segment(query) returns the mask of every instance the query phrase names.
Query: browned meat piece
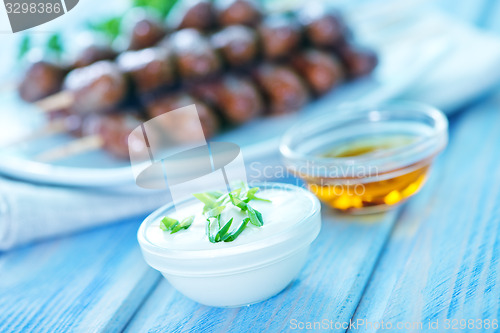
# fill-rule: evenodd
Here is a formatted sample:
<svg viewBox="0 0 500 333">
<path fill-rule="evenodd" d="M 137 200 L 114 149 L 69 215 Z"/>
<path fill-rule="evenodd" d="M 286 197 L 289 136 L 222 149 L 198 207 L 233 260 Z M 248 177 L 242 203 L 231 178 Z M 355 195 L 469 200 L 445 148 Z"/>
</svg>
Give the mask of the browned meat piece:
<svg viewBox="0 0 500 333">
<path fill-rule="evenodd" d="M 340 83 L 344 76 L 342 65 L 335 55 L 325 52 L 317 50 L 307 50 L 294 57 L 292 60 L 292 64 L 295 70 L 307 81 L 309 85 L 316 94 L 321 94 L 325 93 Z"/>
<path fill-rule="evenodd" d="M 219 105 L 222 112 L 228 120 L 234 123 L 244 123 L 262 114 L 264 110 L 264 105 L 260 93 L 253 82 L 251 80 L 229 75 L 222 79 L 220 86 Z"/>
<path fill-rule="evenodd" d="M 219 92 L 220 80 L 218 77 L 217 79 L 204 82 L 200 83 L 195 83 L 188 87 L 188 91 L 195 97 L 212 106 L 216 106 L 218 102 L 219 96 Z"/>
<path fill-rule="evenodd" d="M 20 96 L 24 101 L 31 102 L 35 102 L 56 93 L 60 90 L 66 71 L 61 67 L 45 61 L 39 61 L 30 65 L 25 74 L 18 88 Z"/>
<path fill-rule="evenodd" d="M 301 23 L 304 27 L 308 38 L 314 45 L 321 47 L 334 47 L 342 41 L 347 33 L 346 27 L 341 17 L 338 13 L 332 11 L 328 11 L 323 7 L 319 5 L 313 5 L 305 7 L 300 13 L 299 18 Z"/>
<path fill-rule="evenodd" d="M 278 59 L 290 55 L 290 53 L 297 49 L 301 41 L 301 27 L 293 18 L 282 15 L 277 15 L 275 16 L 270 16 L 261 23 L 258 29 L 261 40 L 264 55 L 269 59 Z"/>
<path fill-rule="evenodd" d="M 128 50 L 137 50 L 153 46 L 159 42 L 166 34 L 165 28 L 161 20 L 156 13 L 144 10 L 141 8 L 135 8 L 125 17 L 124 22 L 126 34 L 128 35 L 129 41 Z"/>
<path fill-rule="evenodd" d="M 254 26 L 260 21 L 262 14 L 261 10 L 257 2 L 252 0 L 218 0 L 215 4 L 217 18 L 220 25 L 224 26 L 240 24 Z"/>
<path fill-rule="evenodd" d="M 118 65 L 121 71 L 130 75 L 136 89 L 140 93 L 145 93 L 154 91 L 160 88 L 172 85 L 176 79 L 171 52 L 167 49 L 162 47 L 148 48 L 137 51 L 128 51 L 121 54 L 117 60 Z"/>
<path fill-rule="evenodd" d="M 355 45 L 351 45 L 344 43 L 337 49 L 339 55 L 341 59 L 344 63 L 347 70 L 348 75 L 353 78 L 363 76 L 371 73 L 378 63 L 378 59 L 376 54 L 372 51 Z"/>
<path fill-rule="evenodd" d="M 213 26 L 215 19 L 211 1 L 207 0 L 187 0 L 183 1 L 179 1 L 172 9 L 167 19 L 167 23 L 169 27 L 176 30 L 180 29 L 191 28 L 198 29 L 204 31 L 211 28 Z"/>
<path fill-rule="evenodd" d="M 112 60 L 116 57 L 117 53 L 109 46 L 103 45 L 90 45 L 81 50 L 81 51 L 75 60 L 73 64 L 73 68 L 78 68 L 87 66 L 101 60 Z"/>
<path fill-rule="evenodd" d="M 218 72 L 220 68 L 220 61 L 217 55 L 207 39 L 196 30 L 194 29 L 183 29 L 171 35 L 168 41 L 168 43 L 175 55 L 177 68 L 182 78 L 187 79 L 196 79 L 205 78 Z"/>
<path fill-rule="evenodd" d="M 264 104 L 260 93 L 254 83 L 249 79 L 244 78 L 232 75 L 227 75 L 215 82 L 205 84 L 195 88 L 193 93 L 201 99 L 215 105 L 231 123 L 240 124 L 248 121 L 262 114 L 264 110 Z"/>
<path fill-rule="evenodd" d="M 209 138 L 216 134 L 219 128 L 219 122 L 213 110 L 206 104 L 195 98 L 186 94 L 178 93 L 163 97 L 152 102 L 147 107 L 148 117 L 153 118 L 173 110 L 190 105 L 195 104 L 200 118 L 205 137 Z M 178 142 L 189 142 L 198 137 L 198 133 L 193 133 L 193 127 L 191 125 L 195 119 L 191 119 L 189 113 L 180 114 L 175 119 L 169 118 L 171 121 L 167 123 L 161 124 L 161 128 L 165 131 L 170 134 L 173 139 Z"/>
<path fill-rule="evenodd" d="M 298 110 L 306 104 L 309 100 L 309 94 L 307 89 L 301 78 L 291 69 L 289 67 L 269 64 L 263 64 L 257 68 L 255 75 L 258 83 L 269 100 L 270 104 L 270 112 L 273 114 L 281 114 L 290 113 Z"/>
<path fill-rule="evenodd" d="M 103 148 L 117 158 L 125 159 L 129 159 L 129 136 L 134 129 L 142 124 L 142 121 L 133 115 L 120 113 L 120 114 L 91 115 L 86 117 L 82 123 L 82 133 L 84 136 L 95 135 L 99 135 L 103 143 Z M 134 149 L 144 151 L 147 149 L 142 135 L 132 142 Z"/>
<path fill-rule="evenodd" d="M 256 58 L 258 50 L 258 45 L 257 36 L 254 30 L 242 25 L 233 25 L 225 28 L 214 34 L 211 39 L 213 47 L 220 52 L 226 61 L 228 63 L 233 66 L 239 66 L 247 64 L 251 62 Z"/>
<path fill-rule="evenodd" d="M 73 113 L 93 113 L 107 111 L 116 107 L 124 98 L 127 92 L 127 80 L 114 62 L 106 61 L 100 61 L 86 67 L 75 69 L 68 74 L 64 82 L 64 88 L 73 94 L 73 104 L 71 108 Z"/>
<path fill-rule="evenodd" d="M 73 114 L 69 109 L 65 108 L 57 111 L 48 113 L 47 116 L 49 122 L 53 123 L 58 122 L 56 123 L 62 122 L 64 128 L 64 132 L 72 135 L 78 137 L 82 136 L 82 127 L 83 121 L 87 115 Z"/>
</svg>

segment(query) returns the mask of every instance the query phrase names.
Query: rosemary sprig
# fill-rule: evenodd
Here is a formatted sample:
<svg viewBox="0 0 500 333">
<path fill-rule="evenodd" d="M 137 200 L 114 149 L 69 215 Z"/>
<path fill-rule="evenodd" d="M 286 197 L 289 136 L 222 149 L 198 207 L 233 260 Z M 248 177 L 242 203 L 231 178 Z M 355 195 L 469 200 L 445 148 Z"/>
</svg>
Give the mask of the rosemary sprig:
<svg viewBox="0 0 500 333">
<path fill-rule="evenodd" d="M 250 189 L 247 192 L 247 197 L 246 202 L 248 202 L 252 200 L 256 200 L 261 201 L 268 202 L 270 203 L 271 201 L 267 199 L 261 198 L 254 195 L 259 191 L 259 188 L 257 187 L 255 187 Z"/>
</svg>

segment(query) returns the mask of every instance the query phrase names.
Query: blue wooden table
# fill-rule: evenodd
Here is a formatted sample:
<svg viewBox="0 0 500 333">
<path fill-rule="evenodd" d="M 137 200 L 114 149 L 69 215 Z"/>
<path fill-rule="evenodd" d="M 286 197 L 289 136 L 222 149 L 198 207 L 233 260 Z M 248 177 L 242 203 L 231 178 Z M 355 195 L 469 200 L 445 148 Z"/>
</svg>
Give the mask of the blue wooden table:
<svg viewBox="0 0 500 333">
<path fill-rule="evenodd" d="M 319 238 L 313 243 L 309 260 L 297 279 L 279 295 L 259 304 L 235 309 L 219 309 L 199 305 L 178 293 L 155 271 L 149 268 L 143 260 L 136 239 L 136 231 L 144 216 L 133 217 L 118 224 L 4 253 L 0 257 L 0 332 L 23 331 L 49 332 L 64 331 L 99 332 L 121 331 L 136 332 L 213 332 L 239 332 L 284 331 L 304 328 L 327 329 L 338 332 L 353 331 L 371 332 L 390 328 L 406 332 L 420 330 L 438 332 L 447 331 L 499 331 L 500 301 L 500 90 L 465 108 L 450 118 L 450 144 L 438 159 L 427 184 L 420 193 L 400 210 L 375 216 L 351 218 L 337 216 L 325 208 L 323 215 L 323 226 Z M 492 12 L 500 13 L 500 4 L 494 1 L 465 1 L 458 4 L 451 0 L 442 2 L 450 11 L 473 23 L 499 31 L 500 26 Z"/>
</svg>

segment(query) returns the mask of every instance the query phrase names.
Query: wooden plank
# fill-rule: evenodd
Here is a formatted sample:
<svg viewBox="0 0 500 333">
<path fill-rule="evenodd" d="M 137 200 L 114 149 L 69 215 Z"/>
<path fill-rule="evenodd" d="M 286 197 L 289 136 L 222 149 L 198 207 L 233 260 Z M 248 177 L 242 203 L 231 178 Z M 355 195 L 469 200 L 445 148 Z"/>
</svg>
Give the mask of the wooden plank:
<svg viewBox="0 0 500 333">
<path fill-rule="evenodd" d="M 200 305 L 188 299 L 173 289 L 166 280 L 162 281 L 145 304 L 132 320 L 127 328 L 128 332 L 162 331 L 167 332 L 193 331 L 210 332 L 245 332 L 280 331 L 292 329 L 296 323 L 328 318 L 337 321 L 348 321 L 352 316 L 381 250 L 393 225 L 397 212 L 362 218 L 340 218 L 327 209 L 324 213 L 322 230 L 318 239 L 314 242 L 309 256 L 309 260 L 297 279 L 280 294 L 264 302 L 246 307 L 231 309 L 212 308 Z M 339 328 L 338 332 L 346 330 Z"/>
<path fill-rule="evenodd" d="M 390 322 L 395 326 L 399 322 L 422 323 L 425 330 L 430 321 L 439 321 L 439 331 L 444 331 L 444 319 L 500 320 L 500 273 L 500 162 L 500 114 L 498 110 L 498 99 L 463 114 L 453 120 L 453 130 L 449 147 L 435 170 L 427 187 L 405 209 L 394 231 L 356 312 L 354 319 L 373 323 Z M 369 332 L 377 330 L 358 327 L 356 331 Z"/>
<path fill-rule="evenodd" d="M 136 238 L 136 231 L 142 218 L 135 217 L 122 224 L 101 228 L 72 237 L 63 238 L 3 254 L 0 259 L 0 332 L 36 331 L 41 332 L 71 331 L 92 332 L 109 332 L 120 331 L 159 280 L 159 274 L 147 266 L 142 258 Z"/>
</svg>

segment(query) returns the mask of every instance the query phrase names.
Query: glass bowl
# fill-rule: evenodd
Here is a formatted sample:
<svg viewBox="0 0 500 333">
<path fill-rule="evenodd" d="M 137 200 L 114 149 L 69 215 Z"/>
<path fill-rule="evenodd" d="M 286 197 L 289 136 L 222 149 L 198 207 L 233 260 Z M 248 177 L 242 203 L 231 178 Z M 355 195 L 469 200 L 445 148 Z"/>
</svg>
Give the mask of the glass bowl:
<svg viewBox="0 0 500 333">
<path fill-rule="evenodd" d="M 430 167 L 435 158 L 447 145 L 448 135 L 448 123 L 444 114 L 434 107 L 414 102 L 395 102 L 374 106 L 351 105 L 334 111 L 328 115 L 309 119 L 289 129 L 283 137 L 280 146 L 280 152 L 288 169 L 306 182 L 308 188 L 324 203 L 337 210 L 350 213 L 360 214 L 384 211 L 399 205 L 418 192 L 425 182 Z"/>
</svg>

